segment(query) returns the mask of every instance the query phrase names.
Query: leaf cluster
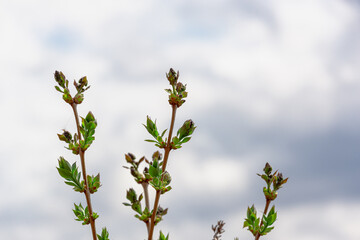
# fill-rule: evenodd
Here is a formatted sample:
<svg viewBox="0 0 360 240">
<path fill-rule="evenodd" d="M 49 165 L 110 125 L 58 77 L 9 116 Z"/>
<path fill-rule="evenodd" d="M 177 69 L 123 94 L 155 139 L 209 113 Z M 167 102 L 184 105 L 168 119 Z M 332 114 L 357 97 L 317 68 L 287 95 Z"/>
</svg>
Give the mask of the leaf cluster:
<svg viewBox="0 0 360 240">
<path fill-rule="evenodd" d="M 73 137 L 69 131 L 65 130 L 64 129 L 62 134 L 57 134 L 60 141 L 64 141 L 64 142 L 68 143 L 68 147 L 65 147 L 68 149 L 72 151 L 72 153 L 78 155 L 80 152 L 80 146 L 78 142 L 78 136 L 75 132 L 74 137 Z"/>
<path fill-rule="evenodd" d="M 95 176 L 93 176 L 87 175 L 87 182 L 89 186 L 89 190 L 91 194 L 97 192 L 98 188 L 101 187 L 100 179 L 100 175 L 99 173 Z"/>
<path fill-rule="evenodd" d="M 146 124 L 147 125 L 143 124 L 144 126 L 150 134 L 151 135 L 152 135 L 155 140 L 147 139 L 144 141 L 150 142 L 154 142 L 157 147 L 161 148 L 165 148 L 166 146 L 166 138 L 164 142 L 163 137 L 164 136 L 167 130 L 166 128 L 160 135 L 157 129 L 156 122 L 152 121 L 150 117 L 148 115 L 147 118 Z"/>
<path fill-rule="evenodd" d="M 185 121 L 181 128 L 177 131 L 177 135 L 172 138 L 171 147 L 173 149 L 177 149 L 182 147 L 181 145 L 184 143 L 188 142 L 191 138 L 190 136 L 194 131 L 196 127 L 195 128 L 194 122 L 190 119 Z"/>
<path fill-rule="evenodd" d="M 148 168 L 146 168 L 143 170 L 143 174 L 139 172 L 139 167 L 141 163 L 145 160 L 147 162 L 148 162 L 145 157 L 140 158 L 137 162 L 134 154 L 130 153 L 127 154 L 125 154 L 125 158 L 128 164 L 129 163 L 131 165 L 130 167 L 124 166 L 123 167 L 130 170 L 131 175 L 133 176 L 135 181 L 140 184 L 141 183 L 145 182 L 149 182 L 151 179 L 151 177 L 148 172 Z"/>
<path fill-rule="evenodd" d="M 109 240 L 109 234 L 106 228 L 106 227 L 102 229 L 102 231 L 101 235 L 97 234 L 98 240 Z"/>
<path fill-rule="evenodd" d="M 85 190 L 84 181 L 80 182 L 81 172 L 79 172 L 75 161 L 71 166 L 69 162 L 62 157 L 61 156 L 59 160 L 58 161 L 59 168 L 58 166 L 57 169 L 61 177 L 63 177 L 66 181 L 64 182 L 68 185 L 73 186 L 73 189 L 78 192 L 84 192 Z"/>
<path fill-rule="evenodd" d="M 136 192 L 133 188 L 131 188 L 127 191 L 126 196 L 126 198 L 131 202 L 129 203 L 122 203 L 126 206 L 131 206 L 132 209 L 136 212 L 140 214 L 140 215 L 134 215 L 139 217 L 142 213 L 143 213 L 141 205 L 141 200 L 143 199 L 143 195 L 141 193 L 138 198 Z"/>
<path fill-rule="evenodd" d="M 161 194 L 163 194 L 171 190 L 171 186 L 167 186 L 169 185 L 171 181 L 171 177 L 169 173 L 167 171 L 163 172 L 157 159 L 155 158 L 153 162 L 149 166 L 149 173 L 151 177 L 150 184 L 154 189 L 161 192 Z"/>
<path fill-rule="evenodd" d="M 84 180 L 80 181 L 81 176 L 81 172 L 79 172 L 75 161 L 72 165 L 66 160 L 62 157 L 58 160 L 58 165 L 57 169 L 61 177 L 62 177 L 66 180 L 65 182 L 66 184 L 74 187 L 73 189 L 78 192 L 84 192 L 85 190 L 85 185 Z M 95 175 L 97 176 L 92 176 L 88 175 L 87 178 L 90 193 L 92 193 L 96 192 L 101 185 L 100 180 L 100 174 Z"/>
<path fill-rule="evenodd" d="M 90 224 L 90 216 L 89 212 L 88 207 L 84 207 L 86 208 L 84 209 L 80 202 L 80 204 L 78 205 L 74 204 L 75 208 L 73 211 L 75 215 L 77 218 L 74 220 L 78 221 L 82 221 L 82 225 L 86 225 Z M 91 216 L 93 220 L 97 219 L 99 217 L 97 213 L 93 212 L 92 216 Z"/>
<path fill-rule="evenodd" d="M 191 138 L 191 136 L 194 131 L 196 127 L 194 123 L 191 119 L 189 119 L 184 122 L 182 126 L 178 129 L 177 134 L 177 135 L 173 137 L 169 147 L 172 149 L 178 149 L 182 147 L 182 144 L 188 142 Z M 154 123 L 148 115 L 146 124 L 147 125 L 143 124 L 149 133 L 153 136 L 154 140 L 150 139 L 146 139 L 145 141 L 150 142 L 154 142 L 157 147 L 161 148 L 165 148 L 166 146 L 167 138 L 163 139 L 165 133 L 166 133 L 167 129 L 164 130 L 161 135 L 159 133 L 157 129 L 156 122 L 156 120 Z"/>
<path fill-rule="evenodd" d="M 275 222 L 277 215 L 275 211 L 275 206 L 273 206 L 267 215 L 263 214 L 263 221 L 261 226 L 260 222 L 260 218 L 258 217 L 257 216 L 257 212 L 253 204 L 252 207 L 248 207 L 247 212 L 247 217 L 244 222 L 243 228 L 247 228 L 255 237 L 258 233 L 261 236 L 265 235 L 271 231 L 274 227 L 270 226 Z"/>
<path fill-rule="evenodd" d="M 165 236 L 160 230 L 160 233 L 159 240 L 168 240 L 169 238 L 169 233 L 165 238 Z"/>
<path fill-rule="evenodd" d="M 82 118 L 82 121 L 80 129 L 81 135 L 83 136 L 83 140 L 80 140 L 80 146 L 83 151 L 86 151 L 90 146 L 95 139 L 94 134 L 95 134 L 95 130 L 97 126 L 97 121 L 96 121 L 94 116 L 91 111 L 90 111 L 85 118 Z"/>
<path fill-rule="evenodd" d="M 137 214 L 134 215 L 135 217 L 144 222 L 147 223 L 150 219 L 154 211 L 150 211 L 146 206 L 143 211 L 143 208 L 142 210 L 141 202 L 143 198 L 143 194 L 140 194 L 138 197 L 136 191 L 132 188 L 131 188 L 127 191 L 126 198 L 128 199 L 130 203 L 122 203 L 126 206 L 128 206 L 132 208 Z M 167 214 L 168 209 L 164 209 L 160 207 L 159 207 L 156 214 L 156 219 L 155 224 L 161 221 L 163 216 Z"/>
</svg>

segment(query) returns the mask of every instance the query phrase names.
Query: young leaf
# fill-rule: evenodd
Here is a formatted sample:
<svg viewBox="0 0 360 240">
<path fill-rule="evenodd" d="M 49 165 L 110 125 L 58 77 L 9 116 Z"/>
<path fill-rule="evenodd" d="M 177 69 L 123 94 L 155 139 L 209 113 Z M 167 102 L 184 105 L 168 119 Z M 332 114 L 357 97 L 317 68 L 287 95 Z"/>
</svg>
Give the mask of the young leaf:
<svg viewBox="0 0 360 240">
<path fill-rule="evenodd" d="M 98 240 L 109 240 L 109 234 L 106 228 L 106 227 L 102 229 L 102 231 L 101 235 L 98 235 L 97 233 Z"/>
</svg>

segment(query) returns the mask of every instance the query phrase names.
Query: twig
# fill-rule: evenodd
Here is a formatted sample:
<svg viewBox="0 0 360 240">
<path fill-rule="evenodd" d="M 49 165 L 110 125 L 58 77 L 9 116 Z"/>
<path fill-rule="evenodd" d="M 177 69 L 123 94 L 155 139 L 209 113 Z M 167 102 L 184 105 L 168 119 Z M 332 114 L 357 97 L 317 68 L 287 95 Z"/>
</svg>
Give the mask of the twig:
<svg viewBox="0 0 360 240">
<path fill-rule="evenodd" d="M 164 173 L 166 169 L 168 159 L 171 148 L 171 141 L 172 135 L 175 119 L 177 107 L 176 105 L 172 105 L 172 116 L 171 121 L 168 138 L 167 144 L 165 148 L 164 158 L 162 168 L 162 172 Z M 159 203 L 161 193 L 160 190 L 157 190 L 154 204 L 153 211 L 151 218 L 149 235 L 148 236 L 148 240 L 152 240 L 155 223 L 155 219 Z M 162 181 L 164 175 L 163 175 L 161 179 Z"/>
<path fill-rule="evenodd" d="M 85 185 L 85 190 L 84 192 L 86 199 L 89 212 L 91 229 L 92 231 L 93 240 L 97 240 L 97 236 L 96 231 L 95 222 L 93 218 L 93 213 L 90 195 L 90 192 L 87 180 L 86 168 L 85 163 L 85 153 L 80 147 L 79 149 L 79 153 L 81 161 L 81 163 L 83 178 Z M 79 141 L 81 140 L 81 136 L 79 119 L 77 109 L 77 103 L 72 103 L 71 106 L 73 110 L 76 122 Z"/>
<path fill-rule="evenodd" d="M 226 223 L 221 220 L 217 222 L 217 225 L 212 225 L 212 229 L 214 232 L 215 233 L 213 237 L 213 240 L 220 240 L 221 234 L 225 232 L 225 230 L 223 228 L 225 224 Z"/>
</svg>

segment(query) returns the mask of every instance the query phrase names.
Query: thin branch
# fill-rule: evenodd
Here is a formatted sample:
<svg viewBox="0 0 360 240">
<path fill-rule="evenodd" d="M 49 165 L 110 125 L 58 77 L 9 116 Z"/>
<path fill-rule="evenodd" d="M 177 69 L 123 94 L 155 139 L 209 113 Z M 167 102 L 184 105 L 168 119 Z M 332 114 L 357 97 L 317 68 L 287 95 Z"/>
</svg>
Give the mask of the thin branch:
<svg viewBox="0 0 360 240">
<path fill-rule="evenodd" d="M 170 127 L 168 137 L 167 144 L 165 148 L 164 159 L 162 165 L 162 172 L 164 173 L 166 169 L 168 159 L 171 148 L 171 142 L 172 134 L 174 126 L 175 119 L 177 107 L 176 105 L 172 105 L 172 114 Z M 155 223 L 155 220 L 158 207 L 161 193 L 159 190 L 157 190 L 154 204 L 153 211 L 151 218 L 149 235 L 148 236 L 148 240 L 152 240 Z M 163 180 L 163 176 L 162 175 L 161 181 Z"/>
<path fill-rule="evenodd" d="M 271 202 L 271 200 L 267 199 L 266 200 L 265 208 L 264 210 L 262 218 L 260 223 L 260 227 L 259 231 L 260 230 L 263 224 L 263 220 L 265 215 L 267 214 L 268 208 Z M 260 236 L 260 232 L 258 232 L 255 237 L 255 240 L 258 240 L 259 239 L 261 235 Z"/>
<path fill-rule="evenodd" d="M 213 240 L 220 240 L 221 234 L 225 232 L 225 230 L 223 228 L 225 224 L 225 222 L 221 220 L 217 222 L 217 225 L 213 226 L 212 224 L 212 229 L 214 232 Z"/>
<path fill-rule="evenodd" d="M 86 199 L 89 212 L 91 229 L 92 231 L 93 240 L 97 240 L 97 237 L 95 225 L 95 221 L 93 218 L 93 213 L 90 195 L 90 192 L 87 180 L 86 168 L 85 163 L 85 153 L 80 146 L 79 151 L 79 153 L 81 161 L 81 163 L 83 178 L 85 185 L 85 190 L 84 192 Z M 76 122 L 79 142 L 80 142 L 81 138 L 80 126 L 78 113 L 77 110 L 77 104 L 72 102 L 71 106 L 73 110 Z"/>
</svg>

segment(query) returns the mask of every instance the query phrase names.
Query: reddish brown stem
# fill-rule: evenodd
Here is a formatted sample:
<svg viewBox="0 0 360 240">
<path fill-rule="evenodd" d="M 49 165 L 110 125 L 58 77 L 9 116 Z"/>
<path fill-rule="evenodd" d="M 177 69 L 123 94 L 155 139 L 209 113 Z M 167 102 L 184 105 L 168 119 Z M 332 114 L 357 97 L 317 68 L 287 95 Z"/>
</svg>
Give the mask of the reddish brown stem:
<svg viewBox="0 0 360 240">
<path fill-rule="evenodd" d="M 95 221 L 93 218 L 93 213 L 90 195 L 90 192 L 87 180 L 86 168 L 85 163 L 85 151 L 83 151 L 80 146 L 79 151 L 80 159 L 81 161 L 82 173 L 85 186 L 85 190 L 84 192 L 86 199 L 89 212 L 91 229 L 92 231 L 93 240 L 97 240 L 97 237 L 95 225 Z M 71 104 L 74 114 L 76 122 L 79 143 L 81 139 L 80 124 L 77 109 L 77 105 L 78 104 L 75 103 Z"/>
<path fill-rule="evenodd" d="M 266 203 L 265 208 L 263 214 L 263 216 L 260 223 L 260 227 L 259 231 L 260 230 L 263 224 L 263 220 L 265 215 L 267 214 L 268 208 L 270 204 L 271 200 L 267 199 L 266 198 Z M 258 240 L 260 237 L 261 236 L 259 232 L 258 232 L 255 237 L 255 240 Z"/>
<path fill-rule="evenodd" d="M 162 172 L 164 173 L 166 169 L 168 159 L 170 151 L 171 151 L 171 141 L 172 135 L 175 119 L 177 107 L 176 105 L 172 105 L 172 114 L 169 132 L 167 142 L 167 146 L 166 144 L 164 155 L 164 159 L 162 163 Z M 156 213 L 158 208 L 161 192 L 158 190 L 157 189 L 155 199 L 152 216 L 151 215 L 150 229 L 148 237 L 148 240 L 152 240 L 155 223 Z M 163 179 L 163 175 L 161 179 L 162 181 Z"/>
</svg>

